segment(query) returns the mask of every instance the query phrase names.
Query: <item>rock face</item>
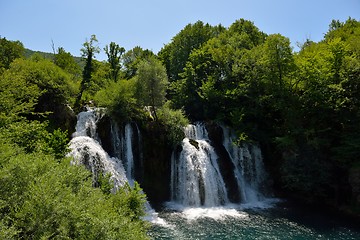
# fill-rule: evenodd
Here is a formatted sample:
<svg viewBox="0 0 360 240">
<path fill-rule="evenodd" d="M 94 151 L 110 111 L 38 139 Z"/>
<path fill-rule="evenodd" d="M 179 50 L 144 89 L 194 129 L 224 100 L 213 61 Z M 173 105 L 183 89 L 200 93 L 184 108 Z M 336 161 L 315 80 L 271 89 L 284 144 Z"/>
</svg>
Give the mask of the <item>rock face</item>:
<svg viewBox="0 0 360 240">
<path fill-rule="evenodd" d="M 154 204 L 164 202 L 170 200 L 170 192 L 171 170 L 171 162 L 172 148 L 169 144 L 169 142 L 166 138 L 166 134 L 161 126 L 160 126 L 155 122 L 149 122 L 142 131 L 143 153 L 142 175 L 139 179 L 140 184 L 146 193 L 149 201 L 152 203 L 153 207 L 158 207 Z"/>
<path fill-rule="evenodd" d="M 69 138 L 71 138 L 71 134 L 75 131 L 75 127 L 77 119 L 77 117 L 75 113 L 72 108 L 68 105 L 62 104 L 58 105 L 57 105 L 52 115 L 50 115 L 49 119 L 53 122 L 55 126 L 60 126 L 63 131 L 67 130 L 69 135 Z"/>
<path fill-rule="evenodd" d="M 351 186 L 352 190 L 352 198 L 355 205 L 355 206 L 359 208 L 360 206 L 360 167 L 356 167 L 358 168 L 352 168 L 349 173 L 349 182 Z"/>
<path fill-rule="evenodd" d="M 97 131 L 100 141 L 101 139 L 101 144 L 105 151 L 109 153 L 112 156 L 116 155 L 115 154 L 113 148 L 112 150 L 111 125 L 111 120 L 109 116 L 105 115 L 99 121 L 97 125 Z"/>
</svg>

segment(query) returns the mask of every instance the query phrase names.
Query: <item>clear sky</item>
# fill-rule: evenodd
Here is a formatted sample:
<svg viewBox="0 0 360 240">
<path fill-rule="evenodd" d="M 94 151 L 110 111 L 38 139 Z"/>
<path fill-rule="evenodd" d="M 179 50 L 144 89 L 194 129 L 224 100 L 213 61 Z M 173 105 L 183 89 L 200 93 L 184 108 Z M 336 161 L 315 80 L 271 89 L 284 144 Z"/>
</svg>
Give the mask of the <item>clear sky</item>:
<svg viewBox="0 0 360 240">
<path fill-rule="evenodd" d="M 53 41 L 56 48 L 61 47 L 79 57 L 82 45 L 92 34 L 96 35 L 101 49 L 112 41 L 117 43 L 129 50 L 136 46 L 151 50 L 157 53 L 165 44 L 169 43 L 174 36 L 189 23 L 194 23 L 198 20 L 214 25 L 221 24 L 226 27 L 230 26 L 235 20 L 242 18 L 252 21 L 260 30 L 268 34 L 279 33 L 289 38 L 294 46 L 299 42 L 303 42 L 308 38 L 316 42 L 321 40 L 326 32 L 332 19 L 345 21 L 350 17 L 360 20 L 360 0 L 204 0 L 67 0 L 0 0 L 0 35 L 10 40 L 19 40 L 29 49 L 48 52 L 52 52 L 51 42 Z M 96 57 L 100 60 L 105 60 L 105 54 L 103 53 Z"/>
</svg>

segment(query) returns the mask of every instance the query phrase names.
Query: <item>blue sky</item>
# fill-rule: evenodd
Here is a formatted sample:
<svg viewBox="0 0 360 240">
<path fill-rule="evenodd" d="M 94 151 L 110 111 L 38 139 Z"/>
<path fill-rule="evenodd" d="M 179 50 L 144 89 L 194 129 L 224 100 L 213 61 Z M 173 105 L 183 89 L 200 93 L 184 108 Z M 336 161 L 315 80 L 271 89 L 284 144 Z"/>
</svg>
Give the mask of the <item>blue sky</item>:
<svg viewBox="0 0 360 240">
<path fill-rule="evenodd" d="M 360 0 L 236 0 L 223 0 L 219 1 L 209 0 L 115 0 L 0 0 L 0 35 L 10 40 L 20 40 L 28 49 L 52 52 L 51 41 L 53 41 L 56 47 L 63 47 L 74 55 L 79 56 L 82 45 L 92 34 L 96 35 L 101 49 L 112 41 L 116 42 L 127 50 L 137 46 L 157 52 L 174 36 L 189 23 L 193 23 L 199 20 L 212 25 L 221 24 L 226 27 L 230 26 L 235 20 L 242 18 L 252 21 L 262 31 L 268 34 L 279 33 L 290 38 L 292 45 L 296 47 L 296 42 L 303 42 L 307 38 L 316 41 L 320 41 L 326 32 L 332 19 L 344 21 L 350 17 L 360 20 Z M 101 53 L 97 58 L 101 60 L 106 59 L 105 54 Z"/>
</svg>

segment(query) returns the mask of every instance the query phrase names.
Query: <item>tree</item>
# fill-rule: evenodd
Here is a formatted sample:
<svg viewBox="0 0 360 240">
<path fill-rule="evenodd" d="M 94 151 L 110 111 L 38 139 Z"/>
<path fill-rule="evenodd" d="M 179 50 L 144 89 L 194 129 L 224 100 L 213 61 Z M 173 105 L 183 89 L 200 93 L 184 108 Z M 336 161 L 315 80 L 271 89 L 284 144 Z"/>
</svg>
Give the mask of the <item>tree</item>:
<svg viewBox="0 0 360 240">
<path fill-rule="evenodd" d="M 132 49 L 126 52 L 123 56 L 123 63 L 125 70 L 125 78 L 128 79 L 134 77 L 137 71 L 140 62 L 144 59 L 146 59 L 155 56 L 153 52 L 147 49 L 145 49 L 145 50 L 138 46 L 137 46 Z"/>
<path fill-rule="evenodd" d="M 265 65 L 269 72 L 268 73 L 269 79 L 273 86 L 278 86 L 281 90 L 284 86 L 285 82 L 285 78 L 294 68 L 294 61 L 289 39 L 279 34 L 275 34 L 268 36 L 264 45 L 265 49 L 264 56 L 263 60 Z"/>
<path fill-rule="evenodd" d="M 134 80 L 124 80 L 120 79 L 118 82 L 108 81 L 107 85 L 100 90 L 95 94 L 94 99 L 97 105 L 101 107 L 105 107 L 111 116 L 115 117 L 119 122 L 127 122 L 132 120 L 132 118 L 138 116 L 136 101 L 134 97 Z"/>
<path fill-rule="evenodd" d="M 61 68 L 75 77 L 73 78 L 78 78 L 80 75 L 81 71 L 80 67 L 76 62 L 70 52 L 66 52 L 64 48 L 63 47 L 59 47 L 57 50 L 57 54 L 56 52 L 54 58 L 54 63 Z"/>
<path fill-rule="evenodd" d="M 262 32 L 255 26 L 253 22 L 246 20 L 242 19 L 238 19 L 240 20 L 235 21 L 229 28 L 228 32 L 232 34 L 232 35 L 237 34 L 239 35 L 246 34 L 251 42 L 254 46 L 258 45 L 264 42 L 266 35 L 266 34 Z"/>
<path fill-rule="evenodd" d="M 0 74 L 3 68 L 8 69 L 9 68 L 11 63 L 17 58 L 19 58 L 23 56 L 25 50 L 23 44 L 19 41 L 10 41 L 5 38 L 1 38 L 1 35 L 0 38 Z"/>
<path fill-rule="evenodd" d="M 329 26 L 329 32 L 332 31 L 336 30 L 342 27 L 344 24 L 338 20 L 333 19 Z"/>
<path fill-rule="evenodd" d="M 216 36 L 220 33 L 226 29 L 220 25 L 214 27 L 208 24 L 204 24 L 202 21 L 198 21 L 194 24 L 189 24 L 175 36 L 172 40 L 172 42 L 164 46 L 159 53 L 160 58 L 165 65 L 167 70 L 167 73 L 171 82 L 174 81 L 179 80 L 179 74 L 182 73 L 190 54 L 193 50 L 198 49 L 210 39 Z"/>
<path fill-rule="evenodd" d="M 168 82 L 166 71 L 165 67 L 161 63 L 161 62 L 154 57 L 151 57 L 145 60 L 144 60 L 139 63 L 138 70 L 136 78 L 136 96 L 140 104 L 146 106 L 150 106 L 155 119 L 157 121 L 156 108 L 162 106 L 165 100 L 166 89 Z"/>
<path fill-rule="evenodd" d="M 120 62 L 121 58 L 121 57 L 125 51 L 125 48 L 121 47 L 117 44 L 115 42 L 111 42 L 110 45 L 106 45 L 106 46 L 104 49 L 108 57 L 108 61 L 110 65 L 110 78 L 114 80 L 116 83 L 118 76 L 119 72 L 121 68 Z"/>
<path fill-rule="evenodd" d="M 6 71 L 1 75 L 0 80 L 0 128 L 14 121 L 17 121 L 24 118 L 24 116 L 29 115 L 34 109 L 38 101 L 38 99 L 41 95 L 41 91 L 39 87 L 35 84 L 27 82 L 26 77 L 18 70 L 22 68 L 17 66 L 21 64 L 26 61 L 21 59 L 16 61 L 13 65 L 14 71 L 10 70 Z"/>
<path fill-rule="evenodd" d="M 331 67 L 333 75 L 334 83 L 337 84 L 340 82 L 340 72 L 346 53 L 346 47 L 343 41 L 339 38 L 335 38 L 328 41 L 328 46 L 331 53 L 330 56 L 329 62 L 331 63 Z"/>
<path fill-rule="evenodd" d="M 239 74 L 235 74 L 236 65 L 247 51 L 264 42 L 266 35 L 260 31 L 252 22 L 241 19 L 230 26 L 229 29 L 223 30 L 219 34 L 208 40 L 199 47 L 192 49 L 179 76 L 183 79 L 171 82 L 172 91 L 167 94 L 179 109 L 185 104 L 184 110 L 190 115 L 193 120 L 202 120 L 208 118 L 222 120 L 228 115 L 229 110 L 233 109 L 239 109 L 240 97 L 239 93 L 244 91 L 238 89 L 244 88 L 244 82 L 243 75 Z"/>
<path fill-rule="evenodd" d="M 95 54 L 100 52 L 100 48 L 94 45 L 99 41 L 96 39 L 96 35 L 91 35 L 91 37 L 89 41 L 88 40 L 83 44 L 83 48 L 81 49 L 82 55 L 86 60 L 82 75 L 83 75 L 83 77 L 80 88 L 80 92 L 77 99 L 75 106 L 75 107 L 79 107 L 83 92 L 90 86 L 91 82 L 92 72 L 93 74 L 94 70 L 93 58 L 95 58 Z"/>
</svg>

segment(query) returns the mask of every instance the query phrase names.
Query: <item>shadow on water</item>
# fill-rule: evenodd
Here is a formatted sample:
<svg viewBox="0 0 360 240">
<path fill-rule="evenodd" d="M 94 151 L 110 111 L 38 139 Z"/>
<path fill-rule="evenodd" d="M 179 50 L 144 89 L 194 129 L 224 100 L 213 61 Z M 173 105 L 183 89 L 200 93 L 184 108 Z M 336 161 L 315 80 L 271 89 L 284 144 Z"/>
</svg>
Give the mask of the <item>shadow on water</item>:
<svg viewBox="0 0 360 240">
<path fill-rule="evenodd" d="M 325 233 L 337 229 L 348 229 L 355 232 L 360 233 L 360 225 L 359 220 L 352 217 L 345 216 L 336 212 L 334 212 L 328 209 L 310 207 L 306 205 L 303 205 L 289 201 L 284 201 L 278 203 L 275 208 L 267 209 L 263 214 L 270 218 L 283 218 L 291 222 L 295 222 L 301 225 L 311 229 L 316 229 L 316 231 L 325 232 Z"/>
</svg>

